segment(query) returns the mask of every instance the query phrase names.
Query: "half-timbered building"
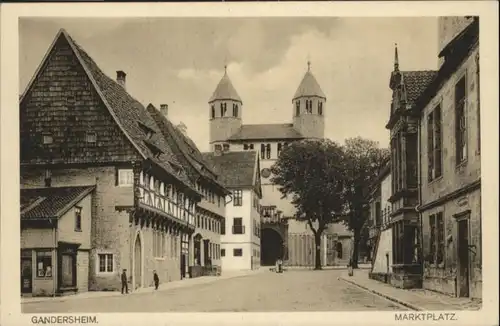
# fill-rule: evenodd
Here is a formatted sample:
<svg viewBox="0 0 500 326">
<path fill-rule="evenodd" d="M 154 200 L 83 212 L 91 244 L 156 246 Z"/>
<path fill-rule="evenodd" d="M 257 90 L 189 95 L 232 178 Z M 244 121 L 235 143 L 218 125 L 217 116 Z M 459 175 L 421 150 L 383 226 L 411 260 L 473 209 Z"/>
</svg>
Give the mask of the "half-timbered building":
<svg viewBox="0 0 500 326">
<path fill-rule="evenodd" d="M 195 230 L 195 208 L 202 196 L 189 179 L 184 169 L 146 108 L 126 91 L 126 73 L 118 70 L 116 81 L 107 76 L 87 53 L 64 30 L 60 30 L 20 99 L 20 134 L 21 188 L 49 188 L 61 186 L 92 186 L 94 190 L 92 209 L 91 240 L 89 255 L 89 290 L 111 290 L 120 288 L 120 273 L 125 269 L 133 289 L 153 285 L 153 270 L 157 271 L 161 282 L 177 280 L 187 275 L 189 258 L 193 251 L 193 234 Z"/>
</svg>

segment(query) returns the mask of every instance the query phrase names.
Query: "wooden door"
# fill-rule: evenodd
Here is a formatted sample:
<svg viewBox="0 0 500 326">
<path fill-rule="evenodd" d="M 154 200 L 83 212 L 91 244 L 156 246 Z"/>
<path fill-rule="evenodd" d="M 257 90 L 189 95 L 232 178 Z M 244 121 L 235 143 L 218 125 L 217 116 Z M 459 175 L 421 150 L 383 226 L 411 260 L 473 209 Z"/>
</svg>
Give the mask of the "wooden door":
<svg viewBox="0 0 500 326">
<path fill-rule="evenodd" d="M 469 295 L 470 260 L 469 255 L 469 233 L 468 220 L 459 220 L 458 223 L 458 269 L 457 292 L 459 297 L 468 297 Z"/>
</svg>

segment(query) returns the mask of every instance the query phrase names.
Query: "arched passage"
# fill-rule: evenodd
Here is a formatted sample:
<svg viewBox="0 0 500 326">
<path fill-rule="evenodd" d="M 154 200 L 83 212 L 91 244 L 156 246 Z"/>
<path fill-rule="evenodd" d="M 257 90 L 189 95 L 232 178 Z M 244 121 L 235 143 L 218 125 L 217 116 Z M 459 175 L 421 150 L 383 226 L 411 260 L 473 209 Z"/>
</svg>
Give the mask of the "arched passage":
<svg viewBox="0 0 500 326">
<path fill-rule="evenodd" d="M 270 228 L 263 228 L 261 236 L 261 265 L 264 266 L 274 265 L 278 258 L 284 258 L 283 254 L 283 239 L 279 232 L 274 229 Z"/>
</svg>

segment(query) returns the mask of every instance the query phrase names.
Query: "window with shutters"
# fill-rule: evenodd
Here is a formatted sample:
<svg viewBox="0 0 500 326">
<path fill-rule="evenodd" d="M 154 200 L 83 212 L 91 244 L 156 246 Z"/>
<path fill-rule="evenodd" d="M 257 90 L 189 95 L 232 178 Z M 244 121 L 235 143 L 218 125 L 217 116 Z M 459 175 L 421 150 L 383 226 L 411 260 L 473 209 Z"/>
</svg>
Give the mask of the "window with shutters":
<svg viewBox="0 0 500 326">
<path fill-rule="evenodd" d="M 441 127 L 442 123 L 441 107 L 439 104 L 427 117 L 427 139 L 428 169 L 428 180 L 431 181 L 442 176 L 442 129 Z"/>
<path fill-rule="evenodd" d="M 466 76 L 464 75 L 457 83 L 455 86 L 455 126 L 456 148 L 456 165 L 460 164 L 467 159 L 467 129 L 466 106 L 467 101 L 466 86 Z"/>
</svg>

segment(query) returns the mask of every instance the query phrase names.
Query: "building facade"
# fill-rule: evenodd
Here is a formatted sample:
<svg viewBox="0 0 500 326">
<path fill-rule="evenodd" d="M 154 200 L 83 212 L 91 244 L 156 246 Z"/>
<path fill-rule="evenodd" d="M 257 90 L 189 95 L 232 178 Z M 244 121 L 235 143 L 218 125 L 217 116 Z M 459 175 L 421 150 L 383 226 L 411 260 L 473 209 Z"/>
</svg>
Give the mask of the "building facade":
<svg viewBox="0 0 500 326">
<path fill-rule="evenodd" d="M 70 187 L 21 189 L 21 295 L 46 296 L 60 295 L 67 292 L 87 292 L 89 287 L 89 255 L 91 248 L 91 234 L 93 199 L 94 186 L 85 186 L 81 187 Z"/>
<path fill-rule="evenodd" d="M 292 99 L 291 108 L 292 123 L 270 124 L 243 124 L 243 102 L 231 81 L 226 70 L 209 101 L 209 107 L 210 147 L 212 151 L 256 151 L 260 158 L 260 170 L 262 192 L 261 211 L 263 217 L 261 242 L 262 246 L 261 262 L 266 265 L 273 264 L 280 257 L 285 259 L 288 263 L 312 261 L 309 254 L 310 240 L 296 240 L 303 236 L 312 236 L 312 231 L 306 228 L 306 223 L 293 220 L 296 211 L 289 198 L 283 198 L 277 186 L 271 182 L 271 175 L 270 168 L 275 163 L 283 149 L 292 142 L 303 139 L 324 138 L 324 122 L 326 110 L 326 96 L 312 73 L 308 62 L 308 68 Z M 307 253 L 305 258 L 289 260 L 290 254 L 289 250 L 293 250 Z M 291 240 L 301 244 L 291 249 L 288 245 Z M 299 254 L 291 253 L 293 257 Z"/>
<path fill-rule="evenodd" d="M 435 81 L 430 86 L 419 104 L 420 114 L 421 172 L 421 201 L 419 209 L 422 219 L 424 271 L 422 287 L 454 295 L 458 297 L 469 297 L 480 298 L 482 291 L 481 222 L 481 179 L 479 69 L 479 21 L 471 18 L 454 19 L 440 18 L 442 49 L 439 55 L 442 63 Z"/>
<path fill-rule="evenodd" d="M 392 229 L 390 226 L 392 205 L 389 199 L 391 197 L 392 183 L 390 171 L 390 162 L 388 162 L 379 172 L 377 177 L 372 184 L 370 194 L 368 199 L 370 207 L 370 228 L 369 232 L 370 246 L 372 250 L 371 259 L 372 266 L 370 278 L 377 279 L 389 283 L 392 275 L 392 248 Z"/>
<path fill-rule="evenodd" d="M 418 172 L 418 133 L 419 117 L 415 113 L 415 102 L 436 75 L 436 71 L 400 71 L 398 51 L 396 46 L 395 52 L 394 69 L 391 75 L 389 85 L 392 91 L 392 99 L 390 109 L 390 116 L 386 128 L 390 130 L 391 168 L 391 195 L 389 199 L 391 203 L 392 253 L 392 269 L 391 282 L 394 286 L 404 288 L 421 287 L 422 281 L 421 244 L 419 217 L 416 210 L 419 197 Z"/>
<path fill-rule="evenodd" d="M 191 277 L 216 274 L 220 273 L 221 265 L 221 258 L 220 254 L 221 246 L 221 233 L 222 227 L 225 223 L 226 207 L 226 197 L 232 193 L 221 184 L 220 177 L 205 160 L 196 145 L 187 134 L 187 128 L 182 124 L 175 126 L 168 120 L 168 105 L 163 103 L 158 111 L 151 103 L 147 108 L 167 142 L 179 161 L 188 173 L 189 178 L 203 196 L 202 200 L 196 205 L 195 230 L 193 237 L 193 254 L 189 263 Z"/>
<path fill-rule="evenodd" d="M 260 231 L 261 227 L 260 202 L 262 195 L 262 190 L 260 184 L 260 174 L 259 157 L 255 151 L 227 152 L 217 151 L 204 154 L 206 161 L 211 163 L 214 169 L 220 173 L 222 182 L 232 193 L 226 207 L 226 222 L 222 224 L 221 237 L 221 249 L 222 271 L 237 270 L 250 270 L 260 267 Z"/>
<path fill-rule="evenodd" d="M 120 273 L 126 268 L 132 289 L 153 285 L 153 270 L 157 271 L 161 282 L 181 279 L 187 275 L 189 262 L 193 253 L 193 234 L 195 230 L 195 208 L 202 196 L 192 183 L 146 109 L 126 91 L 126 73 L 118 70 L 116 81 L 105 75 L 91 58 L 65 31 L 60 30 L 20 100 L 21 188 L 47 188 L 63 186 L 91 186 L 95 188 L 92 209 L 91 242 L 88 261 L 89 267 L 89 290 L 120 290 Z"/>
</svg>

